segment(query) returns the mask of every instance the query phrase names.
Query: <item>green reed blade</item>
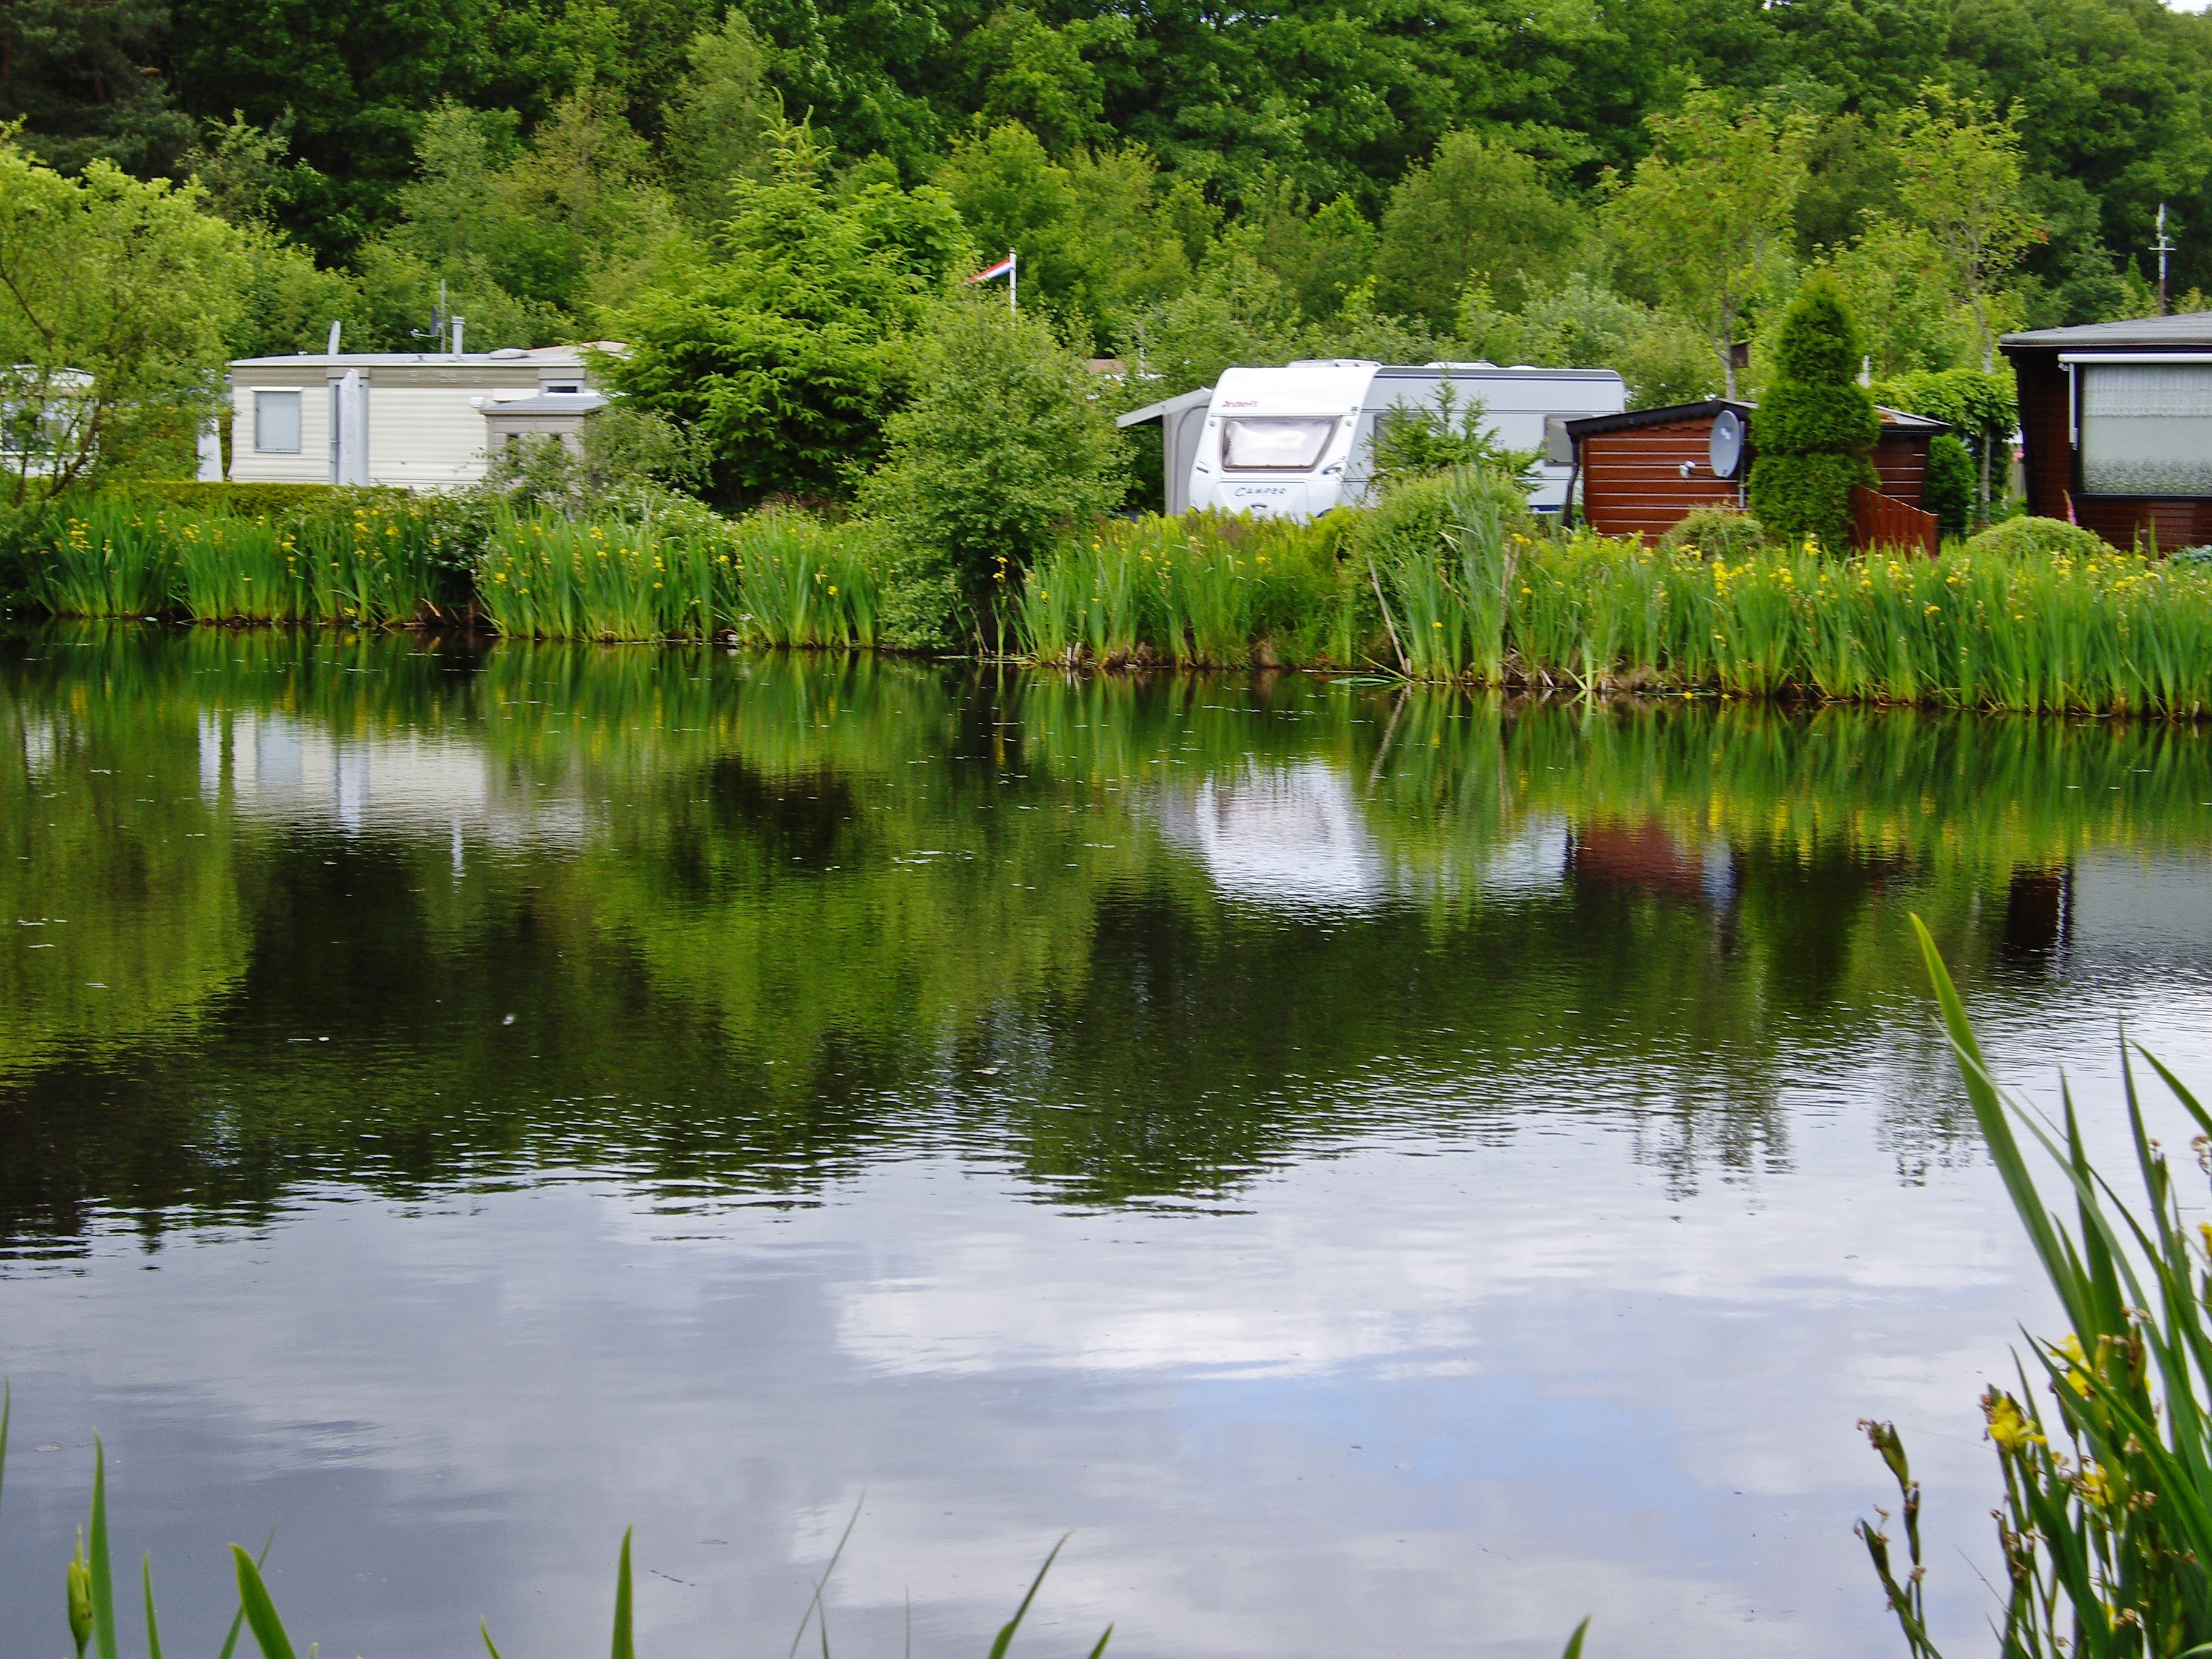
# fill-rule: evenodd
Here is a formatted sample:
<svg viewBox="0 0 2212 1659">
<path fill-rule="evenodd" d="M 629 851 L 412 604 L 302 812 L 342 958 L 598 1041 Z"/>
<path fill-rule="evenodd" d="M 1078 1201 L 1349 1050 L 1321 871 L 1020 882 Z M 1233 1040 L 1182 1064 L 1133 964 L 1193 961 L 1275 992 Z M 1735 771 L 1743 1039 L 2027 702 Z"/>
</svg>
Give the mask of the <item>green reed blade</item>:
<svg viewBox="0 0 2212 1659">
<path fill-rule="evenodd" d="M 1063 1534 L 1049 1552 L 1013 1616 L 1000 1632 L 990 1650 L 989 1659 L 1003 1659 L 1021 1623 L 1058 1554 L 1071 1534 Z"/>
<path fill-rule="evenodd" d="M 142 1559 L 142 1567 L 149 1659 L 163 1659 L 150 1569 L 150 1551 Z"/>
<path fill-rule="evenodd" d="M 826 1586 L 840 1559 L 866 1500 L 865 1490 L 860 1496 L 827 1565 L 816 1584 L 810 1603 L 794 1635 L 787 1659 L 795 1654 L 809 1622 L 819 1611 Z"/>
<path fill-rule="evenodd" d="M 620 1553 L 612 1634 L 611 1659 L 635 1659 L 632 1628 L 631 1529 L 626 1528 Z"/>
<path fill-rule="evenodd" d="M 503 1659 L 489 1634 L 487 1621 L 480 1616 L 479 1625 L 480 1635 L 491 1659 Z"/>
<path fill-rule="evenodd" d="M 9 1425 L 12 1406 L 12 1387 L 10 1379 L 0 1378 L 0 1484 L 3 1484 L 8 1441 Z"/>
<path fill-rule="evenodd" d="M 94 1644 L 100 1659 L 119 1659 L 119 1644 L 117 1635 L 105 1496 L 104 1450 L 100 1437 L 95 1433 L 95 1476 L 89 1528 L 89 1573 Z"/>
<path fill-rule="evenodd" d="M 243 1618 L 252 1630 L 265 1659 L 296 1659 L 296 1656 L 254 1560 L 240 1546 L 233 1545 Z"/>
<path fill-rule="evenodd" d="M 240 1608 L 234 1616 L 219 1655 L 219 1659 L 232 1659 L 239 1638 L 242 1632 L 246 1616 L 244 1603 L 241 1598 Z M 274 1532 L 273 1528 L 256 1562 L 257 1567 L 265 1562 L 267 1555 L 273 1546 Z"/>
<path fill-rule="evenodd" d="M 1563 1659 L 1580 1659 L 1585 1638 L 1591 1620 L 1591 1616 L 1586 1616 L 1570 1638 L 1563 1654 Z"/>
<path fill-rule="evenodd" d="M 1103 1659 L 1115 1626 L 1109 1623 L 1089 1655 L 1087 1659 Z"/>
</svg>

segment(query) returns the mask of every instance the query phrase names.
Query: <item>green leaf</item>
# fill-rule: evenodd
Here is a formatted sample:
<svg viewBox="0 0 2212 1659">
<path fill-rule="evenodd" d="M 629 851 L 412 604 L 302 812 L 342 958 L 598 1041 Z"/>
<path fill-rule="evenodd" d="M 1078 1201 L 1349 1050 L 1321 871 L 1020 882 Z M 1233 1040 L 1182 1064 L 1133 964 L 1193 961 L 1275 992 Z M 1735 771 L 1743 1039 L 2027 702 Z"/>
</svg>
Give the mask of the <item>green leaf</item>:
<svg viewBox="0 0 2212 1659">
<path fill-rule="evenodd" d="M 243 1615 L 265 1659 L 297 1659 L 293 1648 L 254 1560 L 239 1546 L 232 1545 Z"/>
<path fill-rule="evenodd" d="M 150 1551 L 142 1559 L 142 1565 L 149 1659 L 163 1659 L 150 1570 Z"/>
<path fill-rule="evenodd" d="M 244 1603 L 241 1597 L 240 1606 L 231 1624 L 224 1644 L 219 1654 L 219 1659 L 232 1659 L 239 1638 L 242 1632 L 246 1616 Z M 265 1562 L 267 1555 L 273 1546 L 274 1532 L 273 1528 L 259 1555 L 256 1559 L 257 1568 Z"/>
<path fill-rule="evenodd" d="M 1063 1534 L 1049 1552 L 1013 1616 L 1000 1632 L 990 1650 L 989 1659 L 1003 1659 L 1022 1621 L 1057 1556 L 1070 1534 Z"/>
<path fill-rule="evenodd" d="M 632 1627 L 631 1529 L 626 1529 L 621 1548 L 615 1606 L 611 1652 L 611 1659 L 635 1659 Z"/>
<path fill-rule="evenodd" d="M 89 1530 L 89 1569 L 94 1645 L 100 1659 L 120 1659 L 116 1625 L 105 1497 L 104 1447 L 95 1433 L 95 1475 Z"/>
<path fill-rule="evenodd" d="M 1591 1620 L 1590 1616 L 1586 1616 L 1572 1634 L 1564 1651 L 1563 1659 L 1580 1659 L 1586 1635 Z"/>
<path fill-rule="evenodd" d="M 480 1634 L 491 1659 L 503 1659 L 489 1635 L 487 1620 L 480 1617 L 479 1624 Z"/>
</svg>

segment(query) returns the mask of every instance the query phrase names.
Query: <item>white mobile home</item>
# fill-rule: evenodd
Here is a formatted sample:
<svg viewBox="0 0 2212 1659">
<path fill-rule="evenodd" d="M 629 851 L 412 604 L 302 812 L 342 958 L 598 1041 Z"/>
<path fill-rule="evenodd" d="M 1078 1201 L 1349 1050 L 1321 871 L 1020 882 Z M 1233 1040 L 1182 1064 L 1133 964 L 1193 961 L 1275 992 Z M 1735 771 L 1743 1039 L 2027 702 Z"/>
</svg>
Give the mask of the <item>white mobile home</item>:
<svg viewBox="0 0 2212 1659">
<path fill-rule="evenodd" d="M 1561 430 L 1565 419 L 1624 410 L 1626 388 L 1620 375 L 1611 370 L 1504 368 L 1484 362 L 1396 366 L 1356 360 L 1317 360 L 1272 368 L 1231 368 L 1210 392 L 1193 392 L 1120 417 L 1124 427 L 1157 418 L 1164 427 L 1168 511 L 1202 508 L 1310 519 L 1338 506 L 1363 504 L 1370 493 L 1375 436 L 1394 416 L 1413 408 L 1437 409 L 1448 383 L 1462 410 L 1479 400 L 1484 410 L 1483 428 L 1504 447 L 1540 455 L 1529 504 L 1538 512 L 1558 512 L 1565 501 L 1572 459 Z"/>
<path fill-rule="evenodd" d="M 495 446 L 532 433 L 569 438 L 606 400 L 596 393 L 581 348 L 550 347 L 477 353 L 313 354 L 238 360 L 229 366 L 234 420 L 230 479 L 254 483 L 367 483 L 420 489 L 453 489 L 483 478 Z M 365 428 L 365 446 L 340 441 L 349 427 Z M 504 418 L 506 405 L 528 404 L 524 417 Z"/>
</svg>

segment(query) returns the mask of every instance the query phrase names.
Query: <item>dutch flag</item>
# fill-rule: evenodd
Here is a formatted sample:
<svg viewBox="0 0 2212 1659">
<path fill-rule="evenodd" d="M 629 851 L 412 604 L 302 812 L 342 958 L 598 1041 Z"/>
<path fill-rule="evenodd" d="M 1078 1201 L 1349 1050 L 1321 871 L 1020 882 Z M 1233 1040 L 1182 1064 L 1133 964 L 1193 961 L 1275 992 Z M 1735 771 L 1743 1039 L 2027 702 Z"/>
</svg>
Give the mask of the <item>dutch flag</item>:
<svg viewBox="0 0 2212 1659">
<path fill-rule="evenodd" d="M 1011 276 L 1016 269 L 1016 254 L 1011 252 L 1005 259 L 965 279 L 968 283 L 976 283 L 992 280 L 1003 276 Z"/>
</svg>

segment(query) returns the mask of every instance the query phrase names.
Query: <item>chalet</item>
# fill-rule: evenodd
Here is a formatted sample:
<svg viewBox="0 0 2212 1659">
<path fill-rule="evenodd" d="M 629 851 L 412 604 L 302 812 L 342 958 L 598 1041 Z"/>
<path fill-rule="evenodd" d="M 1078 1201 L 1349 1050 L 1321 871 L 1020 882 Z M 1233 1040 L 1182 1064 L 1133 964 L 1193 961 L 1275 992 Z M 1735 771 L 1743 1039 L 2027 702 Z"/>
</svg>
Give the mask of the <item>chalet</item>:
<svg viewBox="0 0 2212 1659">
<path fill-rule="evenodd" d="M 1566 421 L 1583 521 L 1605 535 L 1638 535 L 1651 544 L 1693 510 L 1706 507 L 1743 507 L 1754 453 L 1752 434 L 1753 402 L 1710 398 L 1700 402 Z M 1943 422 L 1882 408 L 1881 434 L 1871 455 L 1880 482 L 1879 493 L 1867 492 L 1859 514 L 1861 541 L 1917 543 L 1935 551 L 1935 520 L 1922 509 L 1930 441 L 1949 427 Z"/>
<path fill-rule="evenodd" d="M 2028 512 L 2076 522 L 2118 547 L 2132 548 L 2148 536 L 2167 549 L 2212 543 L 2212 311 L 2011 334 L 1999 343 L 2015 374 Z"/>
<path fill-rule="evenodd" d="M 528 436 L 556 437 L 574 446 L 583 423 L 605 406 L 583 348 L 554 347 L 464 352 L 304 354 L 239 360 L 229 365 L 234 420 L 230 479 L 239 482 L 369 483 L 419 489 L 452 489 L 484 477 L 495 449 Z"/>
</svg>

